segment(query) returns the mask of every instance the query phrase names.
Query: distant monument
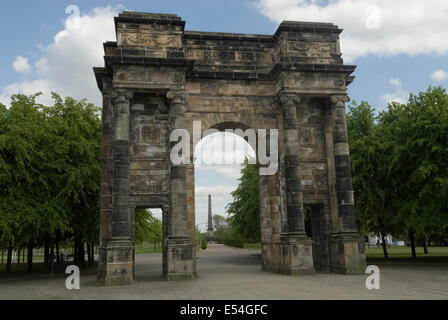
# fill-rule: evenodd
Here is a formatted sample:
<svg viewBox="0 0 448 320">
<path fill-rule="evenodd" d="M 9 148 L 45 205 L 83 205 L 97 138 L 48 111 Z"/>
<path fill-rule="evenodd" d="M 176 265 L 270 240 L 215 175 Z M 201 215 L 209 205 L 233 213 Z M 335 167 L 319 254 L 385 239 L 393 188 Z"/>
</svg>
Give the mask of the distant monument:
<svg viewBox="0 0 448 320">
<path fill-rule="evenodd" d="M 208 225 L 207 234 L 206 238 L 208 242 L 213 241 L 214 241 L 214 233 L 212 217 L 211 199 L 211 195 L 209 193 L 208 198 Z"/>
</svg>

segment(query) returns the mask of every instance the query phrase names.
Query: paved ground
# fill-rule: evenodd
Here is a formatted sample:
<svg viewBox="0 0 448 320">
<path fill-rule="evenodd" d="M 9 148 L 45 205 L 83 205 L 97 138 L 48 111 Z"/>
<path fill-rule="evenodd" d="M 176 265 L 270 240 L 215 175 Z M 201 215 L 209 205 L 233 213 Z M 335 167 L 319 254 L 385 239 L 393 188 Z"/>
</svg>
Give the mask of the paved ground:
<svg viewBox="0 0 448 320">
<path fill-rule="evenodd" d="M 81 290 L 66 290 L 65 285 L 65 277 L 61 275 L 54 278 L 18 279 L 0 279 L 0 299 L 224 299 L 392 299 L 448 299 L 448 264 L 385 265 L 381 266 L 381 290 L 368 290 L 364 287 L 367 275 L 348 276 L 329 273 L 319 273 L 307 276 L 290 276 L 260 271 L 260 251 L 236 249 L 219 245 L 211 245 L 207 251 L 200 252 L 198 262 L 199 278 L 193 281 L 181 281 L 171 282 L 163 281 L 161 277 L 161 254 L 136 255 L 136 280 L 131 286 L 104 287 L 97 284 L 95 273 L 81 275 Z"/>
</svg>

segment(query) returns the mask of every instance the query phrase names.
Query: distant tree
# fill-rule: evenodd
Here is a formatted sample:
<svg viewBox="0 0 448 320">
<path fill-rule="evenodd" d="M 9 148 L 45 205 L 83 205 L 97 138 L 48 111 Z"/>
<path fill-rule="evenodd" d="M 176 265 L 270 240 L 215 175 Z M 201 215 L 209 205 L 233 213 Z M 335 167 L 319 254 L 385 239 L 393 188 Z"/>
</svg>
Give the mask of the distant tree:
<svg viewBox="0 0 448 320">
<path fill-rule="evenodd" d="M 214 233 L 214 237 L 218 243 L 222 243 L 223 239 L 223 234 L 228 226 L 228 224 L 225 217 L 221 215 L 213 215 L 213 219 Z"/>
<path fill-rule="evenodd" d="M 249 164 L 247 157 L 244 161 L 241 172 L 242 176 L 239 180 L 240 182 L 236 190 L 232 192 L 233 202 L 227 205 L 226 208 L 229 215 L 228 221 L 232 230 L 233 231 L 229 234 L 236 235 L 244 242 L 260 242 L 260 219 L 259 198 L 258 175 L 258 167 L 254 164 Z"/>
<path fill-rule="evenodd" d="M 153 243 L 155 247 L 157 244 L 162 242 L 162 221 L 158 219 L 154 216 L 150 210 L 146 209 L 137 209 L 136 212 L 135 222 L 136 228 L 136 243 L 141 244 L 145 242 Z"/>
</svg>

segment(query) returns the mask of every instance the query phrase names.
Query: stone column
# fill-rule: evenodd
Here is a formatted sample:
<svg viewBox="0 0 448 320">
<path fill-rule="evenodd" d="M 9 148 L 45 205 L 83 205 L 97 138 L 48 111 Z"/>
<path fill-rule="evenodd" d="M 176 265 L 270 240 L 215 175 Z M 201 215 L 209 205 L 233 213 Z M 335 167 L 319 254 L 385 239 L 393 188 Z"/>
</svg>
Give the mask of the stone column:
<svg viewBox="0 0 448 320">
<path fill-rule="evenodd" d="M 290 274 L 305 274 L 314 272 L 312 252 L 312 241 L 306 236 L 304 224 L 303 199 L 301 184 L 300 173 L 299 144 L 297 122 L 297 107 L 300 101 L 300 97 L 296 94 L 292 93 L 284 93 L 280 95 L 280 102 L 283 114 L 283 142 L 285 170 L 287 210 L 287 231 L 281 235 L 282 251 L 282 258 L 281 271 Z"/>
<path fill-rule="evenodd" d="M 330 196 L 332 197 L 330 204 L 337 200 L 337 226 L 335 226 L 332 234 L 330 243 L 332 270 L 338 272 L 348 274 L 365 273 L 365 265 L 364 240 L 357 232 L 358 229 L 355 218 L 355 211 L 349 151 L 346 118 L 345 103 L 350 100 L 348 96 L 344 95 L 335 95 L 330 98 L 330 107 L 331 121 L 329 118 L 333 132 L 334 179 L 336 199 L 330 188 Z M 329 179 L 332 174 L 329 169 Z M 332 208 L 335 213 L 335 208 Z"/>
<path fill-rule="evenodd" d="M 196 261 L 195 248 L 189 235 L 187 216 L 187 164 L 173 164 L 170 160 L 170 190 L 169 227 L 169 234 L 165 245 L 167 250 L 166 257 L 166 280 L 175 280 L 194 279 L 196 272 L 195 259 Z M 170 104 L 170 119 L 171 131 L 178 129 L 185 129 L 185 121 L 184 117 L 186 105 L 187 95 L 186 91 L 170 91 L 166 94 Z M 170 149 L 178 142 L 170 142 Z"/>
<path fill-rule="evenodd" d="M 132 91 L 124 89 L 116 89 L 112 91 L 113 115 L 113 138 L 111 142 L 112 164 L 113 169 L 112 188 L 111 233 L 111 237 L 107 245 L 106 252 L 106 273 L 104 278 L 98 279 L 106 285 L 118 285 L 131 283 L 133 279 L 133 256 L 134 244 L 132 238 L 130 213 L 129 190 L 129 154 L 130 150 L 129 131 L 129 120 L 130 100 L 133 95 Z"/>
</svg>

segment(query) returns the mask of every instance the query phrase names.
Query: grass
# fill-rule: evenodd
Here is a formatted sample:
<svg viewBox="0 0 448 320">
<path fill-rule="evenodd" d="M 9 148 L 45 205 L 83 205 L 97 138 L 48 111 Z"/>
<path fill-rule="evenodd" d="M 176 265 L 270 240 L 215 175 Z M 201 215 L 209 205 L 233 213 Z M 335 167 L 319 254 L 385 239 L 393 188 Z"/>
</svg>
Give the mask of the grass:
<svg viewBox="0 0 448 320">
<path fill-rule="evenodd" d="M 37 275 L 44 276 L 48 276 L 50 272 L 49 267 L 42 262 L 33 263 L 32 271 L 30 274 L 28 271 L 28 267 L 27 263 L 22 263 L 18 264 L 15 262 L 11 264 L 11 272 L 6 274 L 6 263 L 0 265 L 0 279 L 11 277 L 21 277 L 29 275 L 35 276 Z M 87 266 L 87 260 L 85 268 L 81 268 L 81 273 L 96 273 L 98 265 L 96 260 L 93 266 Z M 54 275 L 60 275 L 65 273 L 66 266 L 73 263 L 70 263 L 62 264 L 58 267 L 55 262 L 54 269 Z"/>
<path fill-rule="evenodd" d="M 424 254 L 423 247 L 416 247 L 416 251 L 417 259 L 448 259 L 448 247 L 428 247 L 429 254 Z M 390 259 L 412 259 L 411 247 L 389 247 L 387 248 Z M 381 246 L 380 248 L 370 248 L 366 249 L 366 259 L 384 259 L 383 250 Z"/>
<path fill-rule="evenodd" d="M 141 243 L 143 244 L 136 244 L 135 247 L 135 253 L 138 254 L 157 253 L 162 253 L 162 244 L 160 243 L 155 245 L 152 243 L 146 242 Z"/>
<path fill-rule="evenodd" d="M 244 244 L 244 249 L 255 250 L 260 250 L 261 248 L 261 244 L 259 243 L 255 243 L 251 244 L 248 243 Z"/>
</svg>

